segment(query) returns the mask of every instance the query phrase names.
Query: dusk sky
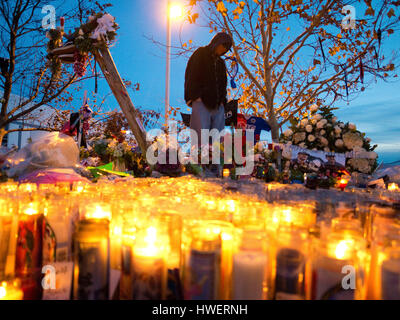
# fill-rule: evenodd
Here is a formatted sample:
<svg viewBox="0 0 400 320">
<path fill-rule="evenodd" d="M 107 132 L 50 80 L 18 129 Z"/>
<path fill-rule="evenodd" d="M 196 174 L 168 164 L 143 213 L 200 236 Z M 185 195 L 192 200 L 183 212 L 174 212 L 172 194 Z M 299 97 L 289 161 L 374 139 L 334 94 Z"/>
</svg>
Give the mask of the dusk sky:
<svg viewBox="0 0 400 320">
<path fill-rule="evenodd" d="M 122 77 L 135 83 L 140 82 L 140 92 L 129 91 L 134 105 L 164 113 L 165 93 L 165 48 L 157 45 L 145 37 L 151 37 L 162 43 L 166 43 L 166 0 L 119 0 L 108 12 L 114 16 L 120 27 L 118 31 L 118 40 L 110 50 Z M 345 122 L 349 121 L 355 123 L 359 129 L 367 134 L 378 146 L 379 161 L 391 162 L 400 160 L 400 83 L 384 83 L 380 79 L 378 82 L 366 90 L 348 105 L 344 102 L 339 102 L 336 106 L 341 109 L 334 112 L 339 119 Z M 187 61 L 186 57 L 172 57 L 171 66 L 170 104 L 175 107 L 187 108 L 184 102 L 184 74 Z M 191 39 L 196 46 L 207 45 L 213 35 L 209 33 L 209 29 L 178 21 L 173 23 L 172 32 L 172 44 L 178 44 L 180 31 L 183 43 Z M 390 50 L 399 49 L 400 37 L 398 32 L 392 38 L 388 45 Z M 105 81 L 101 81 L 99 95 L 107 94 L 110 90 Z M 107 100 L 107 105 L 113 109 L 118 107 L 116 100 L 112 97 Z M 92 91 L 94 87 L 94 81 L 88 81 L 85 85 L 85 89 Z M 271 137 L 269 133 L 261 137 L 270 141 Z"/>
</svg>

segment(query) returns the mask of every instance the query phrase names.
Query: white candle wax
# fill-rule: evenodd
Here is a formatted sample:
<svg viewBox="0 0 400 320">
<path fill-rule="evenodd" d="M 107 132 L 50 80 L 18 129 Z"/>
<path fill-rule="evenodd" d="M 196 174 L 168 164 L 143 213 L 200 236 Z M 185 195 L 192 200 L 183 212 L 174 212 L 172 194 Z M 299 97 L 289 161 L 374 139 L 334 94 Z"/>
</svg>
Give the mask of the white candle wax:
<svg viewBox="0 0 400 320">
<path fill-rule="evenodd" d="M 235 254 L 233 258 L 233 299 L 238 300 L 259 300 L 263 299 L 263 285 L 267 261 L 266 256 L 261 252 L 243 252 L 243 251 Z"/>
</svg>

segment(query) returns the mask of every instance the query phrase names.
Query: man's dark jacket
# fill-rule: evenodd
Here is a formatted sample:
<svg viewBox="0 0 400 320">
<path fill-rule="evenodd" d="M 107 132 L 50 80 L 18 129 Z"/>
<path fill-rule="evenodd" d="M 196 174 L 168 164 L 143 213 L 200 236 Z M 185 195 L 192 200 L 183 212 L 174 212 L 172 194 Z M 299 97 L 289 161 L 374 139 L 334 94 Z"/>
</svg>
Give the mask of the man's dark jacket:
<svg viewBox="0 0 400 320">
<path fill-rule="evenodd" d="M 209 45 L 197 49 L 190 58 L 187 65 L 185 75 L 185 100 L 187 104 L 190 100 L 192 102 L 200 98 L 208 109 L 217 109 L 222 104 L 226 104 L 227 100 L 226 96 L 227 94 L 227 73 L 225 63 L 223 59 L 213 54 L 216 47 L 220 44 L 229 45 L 228 50 L 232 43 L 230 36 L 224 33 L 218 33 L 212 40 Z"/>
</svg>

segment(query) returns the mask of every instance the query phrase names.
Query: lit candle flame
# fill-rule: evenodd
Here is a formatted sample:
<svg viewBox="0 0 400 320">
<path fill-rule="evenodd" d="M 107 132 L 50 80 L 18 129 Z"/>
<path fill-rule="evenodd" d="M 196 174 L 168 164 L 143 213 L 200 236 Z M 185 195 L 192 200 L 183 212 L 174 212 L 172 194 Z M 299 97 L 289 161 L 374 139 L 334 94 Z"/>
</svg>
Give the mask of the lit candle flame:
<svg viewBox="0 0 400 320">
<path fill-rule="evenodd" d="M 388 190 L 391 191 L 397 191 L 399 190 L 399 186 L 395 183 L 390 183 L 388 186 Z"/>
<path fill-rule="evenodd" d="M 352 244 L 353 246 L 354 241 L 350 239 L 346 239 L 348 240 L 343 240 L 338 243 L 335 250 L 335 255 L 337 259 L 341 260 L 345 258 L 348 254 L 348 253 L 351 249 Z"/>
<path fill-rule="evenodd" d="M 158 255 L 160 250 L 157 245 L 157 229 L 154 227 L 150 227 L 146 229 L 146 235 L 143 240 L 144 244 L 143 247 L 139 247 L 136 251 L 140 256 L 144 256 L 151 257 L 156 256 Z"/>
<path fill-rule="evenodd" d="M 28 208 L 27 208 L 22 212 L 26 215 L 34 215 L 38 213 L 38 210 L 32 206 L 34 205 L 32 204 L 30 204 Z"/>
<path fill-rule="evenodd" d="M 0 299 L 3 299 L 5 297 L 7 292 L 5 287 L 4 287 L 2 283 L 2 286 L 0 288 Z"/>
<path fill-rule="evenodd" d="M 230 173 L 230 170 L 228 169 L 223 169 L 223 177 L 229 177 Z"/>
<path fill-rule="evenodd" d="M 111 220 L 111 212 L 110 214 L 109 210 L 104 210 L 104 208 L 102 206 L 98 205 L 96 205 L 93 209 L 86 213 L 85 217 L 87 218 L 85 219 L 104 219 Z"/>
</svg>

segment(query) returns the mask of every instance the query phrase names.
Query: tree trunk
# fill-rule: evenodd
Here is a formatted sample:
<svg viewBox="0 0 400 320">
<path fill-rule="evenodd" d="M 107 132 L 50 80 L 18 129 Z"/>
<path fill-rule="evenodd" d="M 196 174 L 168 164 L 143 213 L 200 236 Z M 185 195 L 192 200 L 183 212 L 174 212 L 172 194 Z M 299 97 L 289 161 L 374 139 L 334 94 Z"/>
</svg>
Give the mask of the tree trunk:
<svg viewBox="0 0 400 320">
<path fill-rule="evenodd" d="M 0 148 L 2 145 L 3 140 L 4 136 L 8 133 L 7 132 L 4 128 L 0 128 Z"/>
<path fill-rule="evenodd" d="M 279 135 L 280 137 L 279 130 L 279 125 L 276 120 L 275 116 L 271 116 L 273 117 L 269 117 L 269 124 L 271 128 L 271 133 L 272 141 L 276 143 L 280 142 L 279 141 Z"/>
</svg>

